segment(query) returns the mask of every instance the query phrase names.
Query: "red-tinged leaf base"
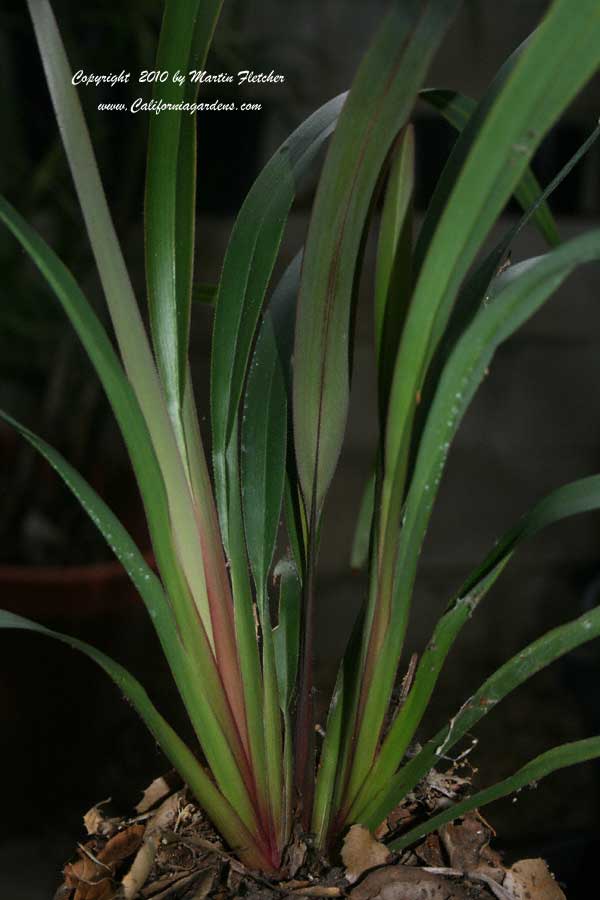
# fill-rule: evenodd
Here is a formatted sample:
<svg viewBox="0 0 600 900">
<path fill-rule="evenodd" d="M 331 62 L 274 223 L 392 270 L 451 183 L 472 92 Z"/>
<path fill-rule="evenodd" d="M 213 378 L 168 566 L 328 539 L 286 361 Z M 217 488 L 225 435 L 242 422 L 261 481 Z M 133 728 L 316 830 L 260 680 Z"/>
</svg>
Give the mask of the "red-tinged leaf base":
<svg viewBox="0 0 600 900">
<path fill-rule="evenodd" d="M 78 859 L 64 867 L 64 882 L 55 895 L 55 900 L 112 900 L 132 898 L 155 900 L 201 900 L 208 897 L 218 900 L 241 897 L 256 900 L 303 897 L 348 897 L 352 900 L 520 900 L 565 900 L 565 895 L 541 859 L 523 860 L 507 869 L 499 853 L 489 846 L 495 832 L 476 811 L 428 836 L 417 847 L 393 856 L 382 841 L 413 825 L 426 808 L 429 812 L 462 787 L 454 782 L 446 783 L 443 776 L 435 772 L 414 796 L 392 815 L 377 837 L 365 834 L 357 827 L 350 831 L 335 866 L 313 854 L 307 836 L 299 833 L 286 852 L 285 869 L 277 879 L 249 871 L 230 855 L 194 801 L 168 777 L 153 782 L 131 818 L 110 817 L 105 806 L 92 808 L 83 818 L 88 837 L 78 845 Z"/>
</svg>

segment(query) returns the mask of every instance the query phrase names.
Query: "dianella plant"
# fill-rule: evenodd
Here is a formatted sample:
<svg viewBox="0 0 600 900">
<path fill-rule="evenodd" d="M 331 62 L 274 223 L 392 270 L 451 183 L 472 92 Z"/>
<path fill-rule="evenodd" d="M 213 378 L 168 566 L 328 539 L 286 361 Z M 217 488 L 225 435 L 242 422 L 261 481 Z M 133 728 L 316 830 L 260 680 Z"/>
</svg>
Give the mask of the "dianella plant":
<svg viewBox="0 0 600 900">
<path fill-rule="evenodd" d="M 168 79 L 155 85 L 155 98 L 170 107 L 149 121 L 145 206 L 147 334 L 110 214 L 67 58 L 48 0 L 27 0 L 59 127 L 114 330 L 113 343 L 66 266 L 8 202 L 0 199 L 0 217 L 46 279 L 83 344 L 101 380 L 127 445 L 147 517 L 156 567 L 151 568 L 113 513 L 63 457 L 7 413 L 2 414 L 52 465 L 90 515 L 129 574 L 150 614 L 199 744 L 187 747 L 128 671 L 93 647 L 4 611 L 0 626 L 37 631 L 73 645 L 97 662 L 127 696 L 220 834 L 245 865 L 268 873 L 280 870 L 286 847 L 296 830 L 312 834 L 317 850 L 330 852 L 353 822 L 374 830 L 465 735 L 509 693 L 558 657 L 600 635 L 600 608 L 540 636 L 490 676 L 439 731 L 415 749 L 414 738 L 446 659 L 457 637 L 522 542 L 561 518 L 600 507 L 600 475 L 557 488 L 506 533 L 445 606 L 400 703 L 394 685 L 407 666 L 405 640 L 418 561 L 452 440 L 498 346 L 535 313 L 576 266 L 600 259 L 600 229 L 561 243 L 546 198 L 597 136 L 597 130 L 543 191 L 528 166 L 539 143 L 600 64 L 600 5 L 592 0 L 554 0 L 537 29 L 504 64 L 479 102 L 454 92 L 423 88 L 430 62 L 460 6 L 459 0 L 392 0 L 348 93 L 326 102 L 283 143 L 254 182 L 233 226 L 218 285 L 200 291 L 214 306 L 211 376 L 211 458 L 202 445 L 188 359 L 194 277 L 196 165 L 196 118 L 188 112 L 198 85 Z M 352 370 L 353 316 L 366 233 L 378 221 L 376 276 L 371 288 L 379 407 L 378 450 L 357 522 L 353 561 L 368 571 L 368 587 L 333 690 L 324 736 L 316 735 L 313 708 L 313 655 L 320 528 L 346 428 Z M 222 0 L 167 0 L 155 68 L 171 72 L 203 68 Z M 458 135 L 417 234 L 412 219 L 415 149 L 410 117 L 418 99 L 429 104 L 455 127 Z M 568 765 L 600 756 L 600 736 L 547 750 L 504 781 L 475 794 L 392 839 L 392 848 L 403 848 L 442 823 Z M 305 244 L 276 285 L 272 275 L 298 183 L 327 144 Z M 540 230 L 549 245 L 544 255 L 504 267 L 511 243 L 527 221 Z M 486 256 L 480 250 L 512 194 L 524 214 Z"/>
</svg>

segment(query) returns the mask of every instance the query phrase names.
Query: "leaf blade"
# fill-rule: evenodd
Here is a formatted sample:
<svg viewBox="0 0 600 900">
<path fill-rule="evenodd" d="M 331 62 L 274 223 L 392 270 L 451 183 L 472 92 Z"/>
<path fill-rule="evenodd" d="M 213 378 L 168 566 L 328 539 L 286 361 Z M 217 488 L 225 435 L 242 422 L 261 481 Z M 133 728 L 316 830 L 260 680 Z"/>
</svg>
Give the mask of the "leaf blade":
<svg viewBox="0 0 600 900">
<path fill-rule="evenodd" d="M 373 763 L 379 737 L 404 641 L 417 565 L 451 442 L 473 396 L 484 377 L 496 347 L 516 330 L 542 305 L 576 265 L 598 259 L 600 252 L 600 231 L 596 230 L 563 244 L 543 257 L 515 266 L 497 281 L 496 295 L 490 304 L 482 309 L 458 342 L 444 368 L 424 429 L 415 466 L 403 511 L 404 523 L 399 538 L 395 562 L 392 601 L 389 619 L 380 618 L 378 625 L 383 628 L 382 643 L 374 664 L 376 668 L 369 683 L 357 744 L 357 758 L 349 784 L 347 802 L 352 807 Z"/>
<path fill-rule="evenodd" d="M 338 459 L 346 423 L 349 389 L 348 373 L 350 314 L 356 267 L 365 225 L 381 169 L 394 138 L 405 122 L 430 58 L 460 3 L 448 0 L 433 4 L 410 2 L 395 4 L 381 26 L 357 74 L 330 147 L 317 192 L 304 255 L 294 353 L 294 431 L 298 470 L 306 507 L 319 511 Z"/>
<path fill-rule="evenodd" d="M 486 789 L 480 791 L 428 820 L 425 825 L 414 828 L 390 845 L 393 850 L 397 851 L 405 848 L 430 832 L 474 809 L 479 808 L 504 797 L 538 781 L 558 770 L 594 759 L 600 756 L 600 736 L 558 746 L 534 758 L 511 776 Z"/>
<path fill-rule="evenodd" d="M 150 117 L 145 202 L 146 263 L 150 319 L 157 361 L 169 408 L 175 423 L 179 421 L 186 380 L 193 264 L 196 175 L 196 126 L 194 117 L 178 109 Z M 197 0 L 184 0 L 178 3 L 167 3 L 165 7 L 156 61 L 156 71 L 169 73 L 167 80 L 156 79 L 152 98 L 158 102 L 177 105 L 194 99 L 200 83 L 193 83 L 188 73 L 193 67 L 202 70 L 222 5 L 222 0 L 212 0 L 202 3 Z M 186 75 L 185 81 L 178 83 L 172 77 L 178 69 Z"/>
<path fill-rule="evenodd" d="M 297 182 L 333 130 L 346 96 L 342 94 L 327 103 L 300 125 L 280 147 L 258 177 L 250 191 L 235 222 L 225 256 L 216 303 L 211 366 L 211 419 L 213 431 L 213 456 L 218 508 L 223 529 L 226 534 L 228 481 L 225 460 L 225 454 L 243 390 L 253 340 L 288 214 L 295 195 Z"/>
<path fill-rule="evenodd" d="M 548 632 L 526 647 L 503 665 L 470 697 L 453 718 L 448 726 L 444 726 L 432 739 L 426 743 L 422 750 L 397 773 L 384 791 L 370 803 L 360 816 L 360 822 L 373 829 L 384 819 L 399 801 L 432 767 L 440 756 L 448 750 L 501 700 L 539 671 L 563 655 L 600 635 L 600 607 Z"/>
<path fill-rule="evenodd" d="M 420 98 L 438 110 L 444 117 L 457 131 L 462 132 L 477 108 L 477 102 L 471 98 L 455 91 L 435 89 L 426 89 L 420 92 Z M 542 190 L 531 168 L 527 167 L 524 174 L 515 189 L 514 196 L 524 213 L 539 200 Z M 548 204 L 544 199 L 537 208 L 534 215 L 534 221 L 539 231 L 550 247 L 558 245 L 560 241 L 559 229 Z"/>
<path fill-rule="evenodd" d="M 60 641 L 87 655 L 105 671 L 130 701 L 168 758 L 194 792 L 207 813 L 233 846 L 238 847 L 240 854 L 247 854 L 249 861 L 265 865 L 257 845 L 256 837 L 243 823 L 231 805 L 215 787 L 191 752 L 152 704 L 141 684 L 120 665 L 105 654 L 85 642 L 52 630 L 15 614 L 0 609 L 0 629 L 19 629 L 33 631 Z"/>
</svg>

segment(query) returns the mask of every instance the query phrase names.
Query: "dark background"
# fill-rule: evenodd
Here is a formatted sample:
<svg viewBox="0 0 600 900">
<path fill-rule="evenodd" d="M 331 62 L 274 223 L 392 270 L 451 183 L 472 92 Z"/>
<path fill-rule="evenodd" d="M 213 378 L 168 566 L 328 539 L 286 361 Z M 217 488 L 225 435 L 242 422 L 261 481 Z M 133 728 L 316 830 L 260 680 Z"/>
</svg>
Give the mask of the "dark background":
<svg viewBox="0 0 600 900">
<path fill-rule="evenodd" d="M 408 648 L 420 652 L 448 598 L 497 537 L 550 488 L 597 471 L 600 463 L 598 266 L 578 272 L 536 318 L 499 351 L 451 452 L 418 582 Z M 62 864 L 81 835 L 81 813 L 108 796 L 124 810 L 166 765 L 152 740 L 100 671 L 70 650 L 35 635 L 3 632 L 0 636 L 0 757 L 4 814 L 0 822 L 0 897 L 34 900 L 50 897 Z M 386 3 L 351 0 L 227 3 L 208 71 L 280 71 L 287 82 L 242 95 L 263 104 L 261 112 L 199 114 L 198 281 L 216 281 L 234 215 L 259 168 L 287 133 L 320 104 L 346 87 Z M 115 574 L 95 571 L 95 587 L 74 579 L 40 591 L 18 585 L 12 565 L 25 563 L 106 564 L 109 557 L 63 489 L 5 430 L 0 431 L 0 603 L 97 644 L 137 673 L 171 721 L 186 727 L 145 614 Z M 121 515 L 142 535 L 122 448 L 87 363 L 46 286 L 3 229 L 0 233 L 0 403 L 55 444 L 116 502 Z M 424 737 L 446 720 L 493 669 L 537 635 L 595 603 L 600 575 L 599 516 L 589 515 L 557 525 L 523 549 L 472 620 L 453 651 L 422 731 Z M 0 189 L 44 235 L 82 282 L 99 311 L 102 300 L 48 98 L 28 16 L 21 1 L 4 3 L 0 16 L 0 95 L 3 129 L 0 145 Z M 319 627 L 319 698 L 322 706 L 365 584 L 348 566 L 353 522 L 374 450 L 376 426 L 371 317 L 374 240 L 370 238 L 361 288 L 351 417 L 345 451 L 328 503 L 320 568 Z M 494 711 L 478 728 L 479 745 L 472 756 L 482 785 L 504 776 L 543 749 L 598 732 L 599 651 L 596 642 L 542 673 Z M 556 774 L 536 790 L 496 804 L 487 811 L 510 854 L 547 855 L 571 898 L 580 896 L 594 857 L 599 814 L 598 764 Z M 97 102 L 142 96 L 142 85 L 123 88 L 80 88 L 110 202 L 139 297 L 143 298 L 143 173 L 147 116 L 97 112 Z M 154 2 L 113 3 L 108 0 L 75 8 L 68 2 L 53 3 L 73 67 L 101 73 L 152 68 L 162 4 Z M 502 4 L 467 1 L 432 69 L 427 85 L 456 88 L 478 98 L 504 57 L 533 29 L 547 3 L 507 0 Z M 587 88 L 540 147 L 533 168 L 545 184 L 596 125 L 600 94 L 597 80 Z M 596 224 L 600 207 L 599 151 L 597 145 L 552 199 L 563 238 Z M 417 206 L 422 212 L 453 139 L 452 131 L 425 108 L 417 107 Z M 210 312 L 196 308 L 191 357 L 201 414 L 206 415 Z M 281 256 L 282 267 L 304 240 L 315 177 L 307 180 L 291 216 Z M 538 236 L 529 232 L 514 249 L 514 261 L 543 250 Z M 202 91 L 202 99 L 229 99 L 223 90 Z M 510 205 L 497 229 L 500 235 L 516 212 Z"/>
</svg>

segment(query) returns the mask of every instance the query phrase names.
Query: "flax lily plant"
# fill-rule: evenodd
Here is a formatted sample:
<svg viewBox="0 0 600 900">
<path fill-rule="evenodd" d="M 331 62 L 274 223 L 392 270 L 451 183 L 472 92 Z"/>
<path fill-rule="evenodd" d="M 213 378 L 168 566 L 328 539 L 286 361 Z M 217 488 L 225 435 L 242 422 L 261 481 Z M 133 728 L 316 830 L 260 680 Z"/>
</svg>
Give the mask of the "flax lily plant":
<svg viewBox="0 0 600 900">
<path fill-rule="evenodd" d="M 420 552 L 451 442 L 497 347 L 531 316 L 578 265 L 600 259 L 599 229 L 561 244 L 546 199 L 597 136 L 597 131 L 543 192 L 528 166 L 538 144 L 600 64 L 600 9 L 597 0 L 553 1 L 536 31 L 508 59 L 479 103 L 453 92 L 422 89 L 429 63 L 460 6 L 459 0 L 394 0 L 369 47 L 349 92 L 326 103 L 286 140 L 256 179 L 235 221 L 215 294 L 211 389 L 212 461 L 202 447 L 188 361 L 195 241 L 196 122 L 180 105 L 194 102 L 196 85 L 168 80 L 155 86 L 155 99 L 174 106 L 149 122 L 145 215 L 148 337 L 112 221 L 68 61 L 48 0 L 27 0 L 52 101 L 113 325 L 116 349 L 69 270 L 5 199 L 0 199 L 0 217 L 45 278 L 79 336 L 100 378 L 126 442 L 146 512 L 157 575 L 102 499 L 54 449 L 6 413 L 2 414 L 51 464 L 88 512 L 127 571 L 149 612 L 200 746 L 189 748 L 167 723 L 136 679 L 98 649 L 7 612 L 0 613 L 0 627 L 34 630 L 73 645 L 97 662 L 124 692 L 227 843 L 245 864 L 268 873 L 278 871 L 296 824 L 326 853 L 354 822 L 374 830 L 446 753 L 510 692 L 562 654 L 600 635 L 600 608 L 542 635 L 489 677 L 439 732 L 406 757 L 453 642 L 524 540 L 561 518 L 600 507 L 600 475 L 557 488 L 507 532 L 449 602 L 422 654 L 404 704 L 393 705 Z M 354 556 L 368 571 L 368 593 L 340 667 L 323 739 L 316 745 L 313 711 L 313 651 L 320 524 L 345 432 L 352 365 L 352 318 L 364 242 L 378 197 L 382 199 L 373 300 L 379 412 L 379 450 L 358 520 Z M 155 68 L 170 72 L 203 68 L 222 0 L 167 0 Z M 419 96 L 455 126 L 458 136 L 416 237 L 411 217 L 415 151 L 410 115 Z M 570 764 L 600 756 L 600 736 L 548 750 L 505 780 L 396 837 L 391 846 L 400 849 L 444 822 Z M 271 276 L 299 180 L 325 144 L 327 149 L 304 248 L 274 287 Z M 541 230 L 549 252 L 500 271 L 512 241 L 527 221 Z M 523 208 L 523 217 L 486 256 L 479 251 L 512 194 Z"/>
</svg>

